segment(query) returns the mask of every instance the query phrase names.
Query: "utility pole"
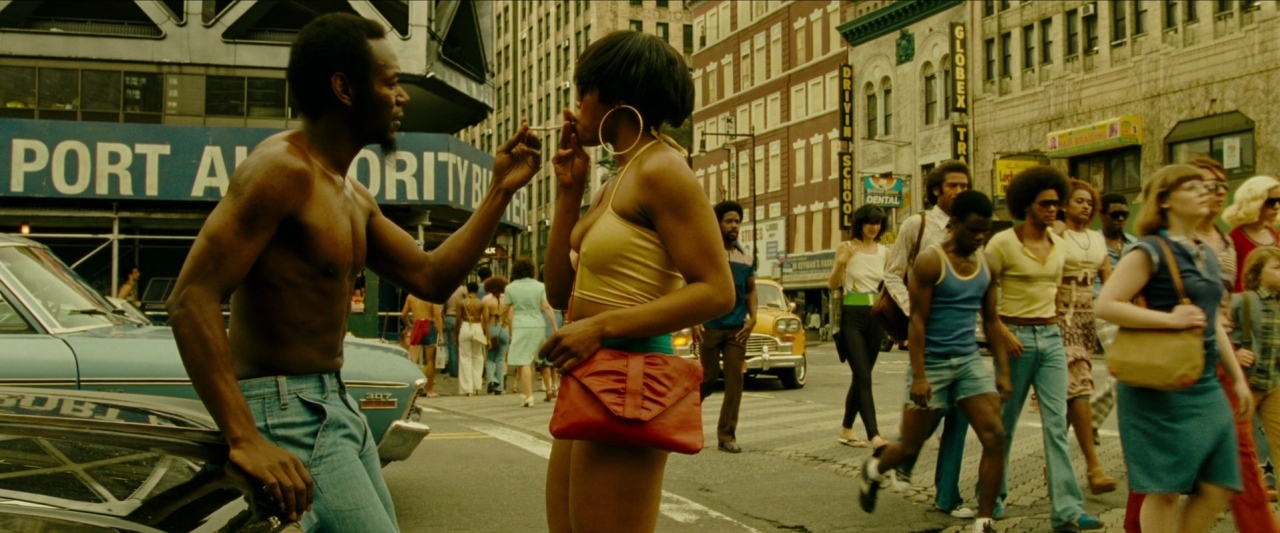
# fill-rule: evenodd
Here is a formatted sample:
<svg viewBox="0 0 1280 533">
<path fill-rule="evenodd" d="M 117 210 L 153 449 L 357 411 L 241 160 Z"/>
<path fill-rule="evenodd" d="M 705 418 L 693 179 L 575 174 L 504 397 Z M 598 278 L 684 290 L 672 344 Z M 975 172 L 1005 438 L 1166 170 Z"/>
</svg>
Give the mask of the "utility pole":
<svg viewBox="0 0 1280 533">
<path fill-rule="evenodd" d="M 753 268 L 759 270 L 759 256 L 758 239 L 760 231 L 760 225 L 756 215 L 758 200 L 758 193 L 754 171 L 755 137 L 753 125 L 749 132 L 740 134 L 736 130 L 736 125 L 733 117 L 727 117 L 726 121 L 727 133 L 704 132 L 702 136 L 719 136 L 726 137 L 731 141 L 743 138 L 750 139 L 750 150 L 748 159 L 749 177 L 751 184 L 752 208 L 752 244 Z M 700 142 L 700 150 L 705 153 L 705 137 Z M 736 168 L 736 158 L 730 162 L 731 168 Z M 735 181 L 733 189 L 737 192 L 736 173 L 735 171 Z"/>
</svg>

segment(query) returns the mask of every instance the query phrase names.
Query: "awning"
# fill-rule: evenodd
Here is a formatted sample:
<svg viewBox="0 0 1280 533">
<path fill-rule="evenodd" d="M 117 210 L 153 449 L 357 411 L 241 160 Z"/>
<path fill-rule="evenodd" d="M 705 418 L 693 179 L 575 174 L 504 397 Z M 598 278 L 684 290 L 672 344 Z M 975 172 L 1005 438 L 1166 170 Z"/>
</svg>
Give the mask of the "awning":
<svg viewBox="0 0 1280 533">
<path fill-rule="evenodd" d="M 1201 139 L 1229 133 L 1252 131 L 1255 126 L 1254 121 L 1239 111 L 1231 112 L 1178 122 L 1165 139 L 1166 145 L 1190 140 Z"/>
<path fill-rule="evenodd" d="M 1142 145 L 1142 121 L 1140 116 L 1124 115 L 1080 127 L 1052 132 L 1047 135 L 1047 155 L 1052 158 L 1064 158 L 1106 150 L 1129 145 Z"/>
</svg>

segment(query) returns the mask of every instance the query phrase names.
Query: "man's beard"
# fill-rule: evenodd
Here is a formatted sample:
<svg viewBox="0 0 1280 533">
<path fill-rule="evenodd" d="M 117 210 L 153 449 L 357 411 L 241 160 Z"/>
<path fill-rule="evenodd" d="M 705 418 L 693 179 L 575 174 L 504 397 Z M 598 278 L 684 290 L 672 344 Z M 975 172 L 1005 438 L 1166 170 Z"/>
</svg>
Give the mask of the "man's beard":
<svg viewBox="0 0 1280 533">
<path fill-rule="evenodd" d="M 390 124 L 385 125 L 365 123 L 362 126 L 372 129 L 379 128 L 373 135 L 377 135 L 377 141 L 384 157 L 389 157 L 398 151 L 398 139 L 396 135 L 390 131 Z M 376 107 L 371 97 L 365 96 L 358 96 L 354 106 L 355 116 L 365 118 L 374 117 L 378 115 Z"/>
<path fill-rule="evenodd" d="M 389 157 L 398 151 L 398 138 L 394 134 L 390 134 L 383 138 L 379 145 L 382 152 L 385 157 Z"/>
</svg>

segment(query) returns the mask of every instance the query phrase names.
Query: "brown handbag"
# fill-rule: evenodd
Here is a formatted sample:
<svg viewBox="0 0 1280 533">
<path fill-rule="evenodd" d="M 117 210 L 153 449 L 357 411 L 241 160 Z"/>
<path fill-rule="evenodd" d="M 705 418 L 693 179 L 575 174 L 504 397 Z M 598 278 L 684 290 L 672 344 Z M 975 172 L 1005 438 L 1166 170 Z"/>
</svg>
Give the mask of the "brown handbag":
<svg viewBox="0 0 1280 533">
<path fill-rule="evenodd" d="M 630 353 L 618 350 L 603 348 L 562 376 L 557 399 L 549 427 L 550 433 L 557 439 L 590 441 L 651 448 L 686 454 L 698 454 L 704 446 L 700 386 L 704 377 L 701 364 L 675 355 Z M 565 317 L 568 324 L 573 316 L 572 303 Z"/>
<path fill-rule="evenodd" d="M 909 318 L 894 299 L 882 281 L 879 290 L 879 295 L 871 308 L 871 315 L 888 337 L 897 343 L 907 342 L 909 325 Z M 920 227 L 915 244 L 907 262 L 907 269 L 903 278 L 905 284 L 908 280 L 913 263 L 920 249 L 923 235 L 927 222 L 927 212 L 920 212 Z"/>
<path fill-rule="evenodd" d="M 1169 391 L 1183 390 L 1192 386 L 1201 378 L 1205 367 L 1204 328 L 1192 328 L 1179 330 L 1157 329 L 1141 329 L 1120 327 L 1106 358 L 1109 371 L 1118 381 L 1132 387 Z M 1162 237 L 1159 241 L 1179 297 L 1180 304 L 1192 304 L 1186 293 L 1177 263 L 1167 243 Z"/>
<path fill-rule="evenodd" d="M 685 454 L 697 454 L 704 447 L 700 388 L 703 372 L 700 364 L 677 356 L 660 354 L 635 354 L 609 349 L 602 349 L 563 376 L 550 427 L 551 434 L 557 439 L 582 440 L 654 448 Z"/>
</svg>

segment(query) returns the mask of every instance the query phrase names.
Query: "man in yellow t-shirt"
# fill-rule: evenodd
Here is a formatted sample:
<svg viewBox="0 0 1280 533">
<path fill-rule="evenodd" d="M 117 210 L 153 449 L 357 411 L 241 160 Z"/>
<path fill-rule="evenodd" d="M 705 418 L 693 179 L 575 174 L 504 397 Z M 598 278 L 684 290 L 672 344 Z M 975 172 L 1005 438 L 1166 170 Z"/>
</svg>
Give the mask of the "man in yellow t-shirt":
<svg viewBox="0 0 1280 533">
<path fill-rule="evenodd" d="M 1051 524 L 1056 532 L 1099 529 L 1103 524 L 1083 510 L 1083 495 L 1072 468 L 1067 431 L 1067 363 L 1055 306 L 1055 298 L 1065 262 L 1065 256 L 1061 241 L 1050 229 L 1070 191 L 1068 179 L 1058 170 L 1048 166 L 1035 166 L 1014 176 L 1007 190 L 1007 206 L 1012 217 L 1026 222 L 996 234 L 986 244 L 986 260 L 992 276 L 1000 285 L 999 315 L 1004 327 L 992 342 L 1004 342 L 1008 351 L 1012 391 L 1003 407 L 1003 424 L 1006 431 L 1006 449 L 1010 449 L 1030 388 L 1034 386 L 1039 397 L 1051 502 Z M 1006 479 L 998 499 L 996 516 L 1000 516 L 1008 490 L 1006 465 Z"/>
</svg>

